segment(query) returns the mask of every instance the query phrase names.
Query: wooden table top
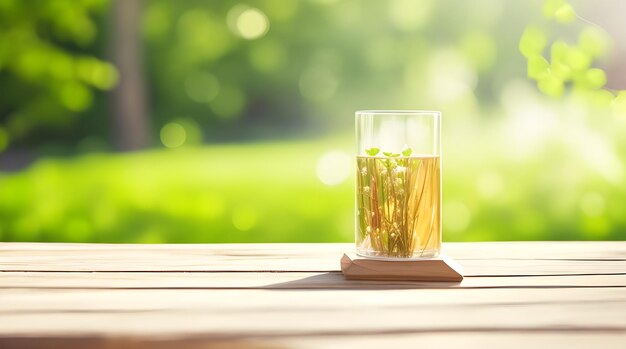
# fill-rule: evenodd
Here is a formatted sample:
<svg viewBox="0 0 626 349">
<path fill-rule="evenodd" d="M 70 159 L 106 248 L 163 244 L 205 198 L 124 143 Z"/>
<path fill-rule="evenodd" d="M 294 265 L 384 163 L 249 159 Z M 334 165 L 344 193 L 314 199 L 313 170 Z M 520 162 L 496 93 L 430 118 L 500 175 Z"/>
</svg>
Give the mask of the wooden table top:
<svg viewBox="0 0 626 349">
<path fill-rule="evenodd" d="M 465 267 L 465 279 L 460 283 L 348 281 L 341 275 L 339 261 L 342 254 L 353 250 L 353 244 L 274 244 L 142 245 L 21 243 L 0 243 L 0 348 L 208 348 L 380 348 L 385 346 L 439 348 L 626 348 L 626 242 L 496 242 L 492 243 L 444 243 L 444 251 Z"/>
</svg>

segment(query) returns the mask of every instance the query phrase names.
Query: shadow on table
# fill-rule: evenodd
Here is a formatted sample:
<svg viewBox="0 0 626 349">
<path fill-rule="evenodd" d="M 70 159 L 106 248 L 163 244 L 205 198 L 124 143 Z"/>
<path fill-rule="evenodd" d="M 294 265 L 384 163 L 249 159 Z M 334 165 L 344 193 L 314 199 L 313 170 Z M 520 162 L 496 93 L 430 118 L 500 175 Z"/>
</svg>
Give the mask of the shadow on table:
<svg viewBox="0 0 626 349">
<path fill-rule="evenodd" d="M 356 290 L 361 289 L 365 290 L 380 289 L 440 289 L 460 287 L 461 282 L 432 282 L 410 281 L 384 280 L 350 280 L 345 278 L 341 272 L 327 272 L 291 281 L 272 284 L 262 287 L 264 289 L 343 289 Z"/>
<path fill-rule="evenodd" d="M 110 349 L 114 348 L 125 349 L 204 349 L 208 348 L 215 349 L 283 349 L 287 347 L 270 339 L 268 340 L 261 340 L 230 338 L 222 338 L 211 336 L 192 336 L 188 338 L 165 338 L 141 336 L 142 337 L 133 337 L 115 336 L 109 337 L 85 336 L 81 337 L 62 338 L 60 337 L 26 337 L 0 338 L 0 348 L 39 349 L 39 348 L 54 349 Z"/>
</svg>

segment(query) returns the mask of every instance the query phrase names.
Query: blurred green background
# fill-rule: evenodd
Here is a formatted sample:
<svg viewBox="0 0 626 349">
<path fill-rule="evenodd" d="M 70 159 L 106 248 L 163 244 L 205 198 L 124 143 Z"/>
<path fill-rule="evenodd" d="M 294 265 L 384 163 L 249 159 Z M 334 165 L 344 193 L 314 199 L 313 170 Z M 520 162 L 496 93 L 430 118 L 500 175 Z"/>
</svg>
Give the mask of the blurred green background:
<svg viewBox="0 0 626 349">
<path fill-rule="evenodd" d="M 361 109 L 434 109 L 443 111 L 443 213 L 444 241 L 626 239 L 626 67 L 626 38 L 621 26 L 625 5 L 616 0 L 593 1 L 405 0 L 378 1 L 346 0 L 131 1 L 127 0 L 0 0 L 0 241 L 143 242 L 232 242 L 351 241 L 353 237 L 353 111 Z"/>
</svg>

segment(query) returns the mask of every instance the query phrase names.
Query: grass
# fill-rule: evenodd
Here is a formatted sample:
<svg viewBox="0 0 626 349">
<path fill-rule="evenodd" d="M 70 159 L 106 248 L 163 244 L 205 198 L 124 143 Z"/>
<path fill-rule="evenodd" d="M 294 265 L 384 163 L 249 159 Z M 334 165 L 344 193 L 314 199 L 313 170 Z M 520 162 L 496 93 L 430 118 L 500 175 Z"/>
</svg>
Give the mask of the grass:
<svg viewBox="0 0 626 349">
<path fill-rule="evenodd" d="M 315 170 L 318 159 L 325 151 L 346 145 L 340 142 L 320 143 L 278 143 L 218 146 L 172 150 L 158 150 L 139 153 L 116 155 L 107 154 L 82 156 L 75 159 L 43 159 L 19 174 L 0 177 L 0 238 L 6 241 L 84 241 L 107 242 L 243 242 L 308 241 L 350 241 L 353 236 L 353 213 L 352 182 L 348 180 L 336 186 L 323 185 L 318 178 Z"/>
<path fill-rule="evenodd" d="M 23 171 L 15 173 L 0 173 L 0 241 L 137 242 L 146 243 L 175 242 L 321 242 L 354 241 L 354 200 L 353 161 L 347 158 L 346 180 L 336 185 L 324 184 L 318 175 L 320 158 L 334 149 L 352 155 L 351 136 L 321 141 L 282 142 L 211 146 L 170 150 L 163 149 L 126 154 L 92 154 L 69 158 L 42 158 Z M 583 166 L 576 156 L 567 157 L 547 151 L 526 162 L 495 156 L 478 161 L 459 148 L 450 147 L 443 160 L 443 241 L 512 240 L 622 240 L 626 238 L 626 188 L 622 182 L 612 183 L 602 179 L 593 169 Z"/>
</svg>

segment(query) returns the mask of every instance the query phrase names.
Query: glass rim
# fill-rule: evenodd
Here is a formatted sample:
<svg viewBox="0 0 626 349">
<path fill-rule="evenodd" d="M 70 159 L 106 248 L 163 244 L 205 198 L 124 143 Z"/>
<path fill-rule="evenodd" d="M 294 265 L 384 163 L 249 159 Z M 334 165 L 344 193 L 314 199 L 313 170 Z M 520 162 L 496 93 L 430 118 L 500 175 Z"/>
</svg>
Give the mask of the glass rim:
<svg viewBox="0 0 626 349">
<path fill-rule="evenodd" d="M 441 116 L 441 111 L 431 110 L 359 110 L 355 112 L 355 116 L 364 115 L 380 116 L 391 115 L 422 115 L 437 116 Z"/>
</svg>

